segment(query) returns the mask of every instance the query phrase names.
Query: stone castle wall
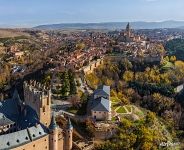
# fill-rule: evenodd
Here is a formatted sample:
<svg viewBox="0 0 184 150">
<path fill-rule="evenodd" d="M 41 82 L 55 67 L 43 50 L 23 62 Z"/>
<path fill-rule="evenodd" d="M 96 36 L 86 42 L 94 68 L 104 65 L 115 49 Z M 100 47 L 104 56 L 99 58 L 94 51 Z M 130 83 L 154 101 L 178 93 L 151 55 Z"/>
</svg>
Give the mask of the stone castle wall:
<svg viewBox="0 0 184 150">
<path fill-rule="evenodd" d="M 87 66 L 83 68 L 83 70 L 85 74 L 89 74 L 93 72 L 94 70 L 95 69 L 102 64 L 103 64 L 103 59 L 99 59 L 96 61 L 92 62 Z"/>
</svg>

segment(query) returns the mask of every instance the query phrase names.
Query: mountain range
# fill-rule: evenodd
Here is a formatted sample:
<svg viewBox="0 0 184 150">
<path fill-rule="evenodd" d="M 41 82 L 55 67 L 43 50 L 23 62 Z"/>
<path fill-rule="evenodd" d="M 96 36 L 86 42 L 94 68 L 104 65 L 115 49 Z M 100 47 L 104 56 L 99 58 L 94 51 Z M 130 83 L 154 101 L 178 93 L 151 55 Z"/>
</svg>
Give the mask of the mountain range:
<svg viewBox="0 0 184 150">
<path fill-rule="evenodd" d="M 108 29 L 112 30 L 125 28 L 127 24 L 127 22 L 106 22 L 102 23 L 68 23 L 54 24 L 40 25 L 33 28 L 40 29 Z M 166 28 L 180 28 L 184 29 L 184 21 L 171 21 L 153 22 L 148 22 L 139 21 L 135 22 L 130 22 L 131 26 L 135 29 L 149 29 Z"/>
</svg>

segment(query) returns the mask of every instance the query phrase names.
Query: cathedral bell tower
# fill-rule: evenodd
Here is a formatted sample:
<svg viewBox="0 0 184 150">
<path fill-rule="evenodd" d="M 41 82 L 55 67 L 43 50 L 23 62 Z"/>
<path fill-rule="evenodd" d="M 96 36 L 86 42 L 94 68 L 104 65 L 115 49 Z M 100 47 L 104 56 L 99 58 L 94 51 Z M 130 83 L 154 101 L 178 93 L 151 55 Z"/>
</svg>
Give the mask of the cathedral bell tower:
<svg viewBox="0 0 184 150">
<path fill-rule="evenodd" d="M 126 33 L 128 37 L 131 37 L 131 32 L 130 23 L 128 23 L 126 27 Z"/>
</svg>

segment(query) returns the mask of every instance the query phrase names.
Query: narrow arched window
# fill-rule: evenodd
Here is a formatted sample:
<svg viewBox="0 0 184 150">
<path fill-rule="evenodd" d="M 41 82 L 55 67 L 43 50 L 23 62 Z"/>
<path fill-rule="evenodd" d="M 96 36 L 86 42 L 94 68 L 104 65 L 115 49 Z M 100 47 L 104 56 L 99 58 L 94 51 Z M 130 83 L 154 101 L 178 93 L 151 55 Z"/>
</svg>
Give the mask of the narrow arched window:
<svg viewBox="0 0 184 150">
<path fill-rule="evenodd" d="M 45 106 L 43 106 L 43 112 L 47 111 L 45 110 Z"/>
</svg>

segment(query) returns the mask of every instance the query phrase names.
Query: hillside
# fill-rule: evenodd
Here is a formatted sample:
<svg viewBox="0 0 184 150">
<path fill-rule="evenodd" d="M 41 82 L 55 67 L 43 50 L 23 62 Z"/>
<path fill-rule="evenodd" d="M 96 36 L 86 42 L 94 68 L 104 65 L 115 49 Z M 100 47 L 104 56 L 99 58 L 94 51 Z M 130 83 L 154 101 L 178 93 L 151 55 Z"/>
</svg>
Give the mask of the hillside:
<svg viewBox="0 0 184 150">
<path fill-rule="evenodd" d="M 165 46 L 165 48 L 170 55 L 174 55 L 178 58 L 176 59 L 183 60 L 184 60 L 184 40 L 182 39 L 173 39 L 175 40 L 168 41 Z"/>
<path fill-rule="evenodd" d="M 29 36 L 29 35 L 21 31 L 16 30 L 12 29 L 0 29 L 0 38 L 7 38 L 11 37 L 24 36 Z"/>
<path fill-rule="evenodd" d="M 107 22 L 103 23 L 68 23 L 54 24 L 42 25 L 34 27 L 34 28 L 39 29 L 114 29 L 121 29 L 126 27 L 127 23 L 128 22 Z M 179 28 L 183 26 L 184 26 L 184 21 L 172 21 L 154 22 L 144 22 L 138 21 L 140 22 L 131 22 L 132 27 L 135 29 L 146 29 L 163 28 Z"/>
</svg>

